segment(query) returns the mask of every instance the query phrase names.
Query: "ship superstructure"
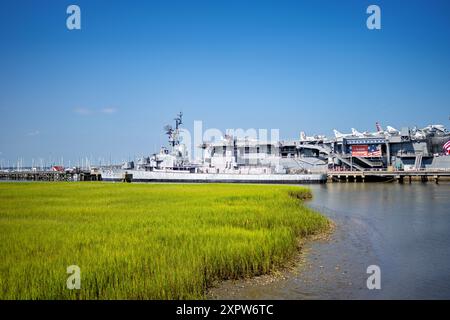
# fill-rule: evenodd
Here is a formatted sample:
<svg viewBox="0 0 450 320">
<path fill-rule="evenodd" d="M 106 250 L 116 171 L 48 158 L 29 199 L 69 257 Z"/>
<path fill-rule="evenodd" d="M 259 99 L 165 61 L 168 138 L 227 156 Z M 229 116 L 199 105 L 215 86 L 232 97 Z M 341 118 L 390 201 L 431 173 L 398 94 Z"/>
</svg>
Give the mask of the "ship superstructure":
<svg viewBox="0 0 450 320">
<path fill-rule="evenodd" d="M 137 169 L 147 171 L 156 171 L 160 170 L 167 171 L 177 171 L 194 172 L 198 166 L 198 165 L 192 163 L 189 159 L 189 151 L 184 143 L 181 142 L 180 133 L 180 128 L 183 123 L 182 117 L 184 116 L 181 111 L 175 118 L 175 128 L 168 124 L 164 128 L 165 132 L 168 137 L 169 147 L 161 147 L 160 151 L 148 157 L 143 157 L 137 160 Z"/>
</svg>

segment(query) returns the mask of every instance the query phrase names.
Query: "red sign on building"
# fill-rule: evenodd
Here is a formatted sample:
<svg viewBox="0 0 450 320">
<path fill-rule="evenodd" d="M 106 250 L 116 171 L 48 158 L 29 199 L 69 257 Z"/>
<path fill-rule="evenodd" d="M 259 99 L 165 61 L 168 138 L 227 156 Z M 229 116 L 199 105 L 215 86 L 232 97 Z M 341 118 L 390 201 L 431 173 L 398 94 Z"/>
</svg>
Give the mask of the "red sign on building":
<svg viewBox="0 0 450 320">
<path fill-rule="evenodd" d="M 353 145 L 352 148 L 352 156 L 363 157 L 367 157 L 368 155 L 368 145 Z"/>
</svg>

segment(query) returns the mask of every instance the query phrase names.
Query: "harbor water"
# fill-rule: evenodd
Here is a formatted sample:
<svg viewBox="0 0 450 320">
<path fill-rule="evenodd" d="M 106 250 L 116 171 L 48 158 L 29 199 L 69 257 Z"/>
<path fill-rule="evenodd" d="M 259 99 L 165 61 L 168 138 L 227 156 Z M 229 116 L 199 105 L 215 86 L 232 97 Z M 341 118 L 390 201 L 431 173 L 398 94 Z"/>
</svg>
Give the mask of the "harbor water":
<svg viewBox="0 0 450 320">
<path fill-rule="evenodd" d="M 287 274 L 285 279 L 260 283 L 225 283 L 215 291 L 216 298 L 269 299 L 450 299 L 450 184 L 417 183 L 409 184 L 385 183 L 330 183 L 325 185 L 311 185 L 315 197 L 307 204 L 321 212 L 336 222 L 336 229 L 329 240 L 309 242 L 304 249 L 306 262 Z M 368 290 L 366 282 L 369 276 L 366 268 L 371 265 L 379 266 L 381 273 L 381 289 Z"/>
</svg>

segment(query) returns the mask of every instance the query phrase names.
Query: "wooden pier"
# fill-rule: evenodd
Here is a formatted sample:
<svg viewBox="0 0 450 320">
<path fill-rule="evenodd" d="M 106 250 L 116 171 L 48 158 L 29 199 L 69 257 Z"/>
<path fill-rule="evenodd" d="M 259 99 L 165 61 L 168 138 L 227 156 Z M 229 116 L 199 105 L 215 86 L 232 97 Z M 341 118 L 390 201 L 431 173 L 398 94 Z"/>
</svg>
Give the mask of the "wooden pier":
<svg viewBox="0 0 450 320">
<path fill-rule="evenodd" d="M 415 171 L 330 171 L 327 173 L 329 182 L 355 182 L 396 181 L 400 183 L 416 181 L 424 182 L 433 181 L 436 183 L 443 180 L 450 181 L 450 171 L 420 170 Z"/>
<path fill-rule="evenodd" d="M 84 171 L 76 173 L 55 171 L 16 171 L 6 172 L 2 171 L 0 174 L 0 180 L 19 181 L 102 181 L 101 174 L 97 173 L 93 173 L 88 171 Z"/>
<path fill-rule="evenodd" d="M 396 181 L 400 183 L 416 181 L 425 182 L 433 181 L 438 184 L 441 181 L 450 181 L 450 171 L 431 171 L 427 170 L 409 171 L 329 171 L 327 174 L 328 182 L 357 182 Z M 10 172 L 0 171 L 0 180 L 19 181 L 101 181 L 102 177 L 100 173 L 96 172 L 83 171 L 78 173 L 51 171 L 12 171 Z M 130 177 L 125 177 L 123 181 L 128 181 Z"/>
</svg>

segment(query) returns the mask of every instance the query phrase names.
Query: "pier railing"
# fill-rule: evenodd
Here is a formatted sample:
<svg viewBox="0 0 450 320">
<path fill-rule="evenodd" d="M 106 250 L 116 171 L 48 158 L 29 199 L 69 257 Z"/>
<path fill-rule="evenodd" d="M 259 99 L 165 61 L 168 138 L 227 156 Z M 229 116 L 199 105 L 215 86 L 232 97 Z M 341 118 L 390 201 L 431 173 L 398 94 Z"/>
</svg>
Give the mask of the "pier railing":
<svg viewBox="0 0 450 320">
<path fill-rule="evenodd" d="M 443 178 L 450 181 L 450 169 L 415 169 L 417 170 L 399 171 L 373 170 L 359 171 L 328 171 L 328 181 L 341 181 L 364 182 L 369 181 L 390 180 L 394 181 L 395 180 L 401 183 L 406 179 L 408 179 L 410 183 L 413 180 L 419 180 L 423 182 L 434 180 L 437 184 L 441 178 Z"/>
</svg>

